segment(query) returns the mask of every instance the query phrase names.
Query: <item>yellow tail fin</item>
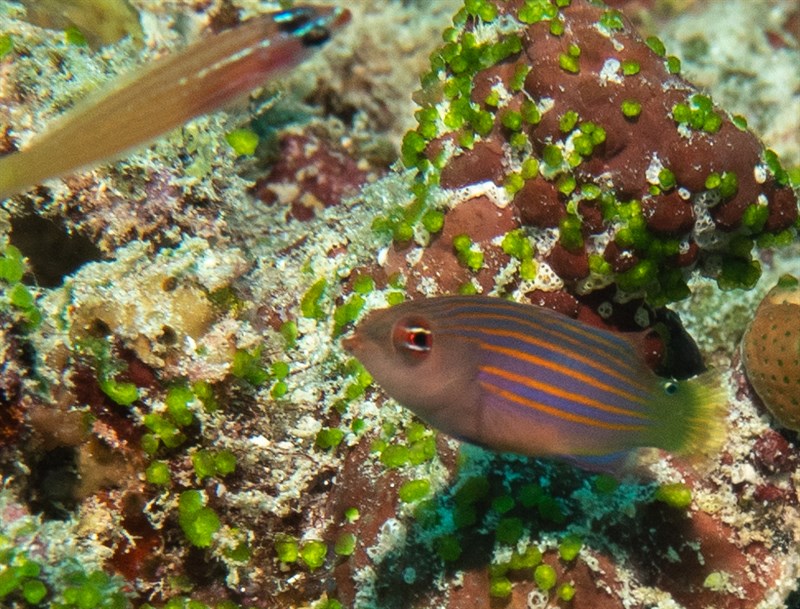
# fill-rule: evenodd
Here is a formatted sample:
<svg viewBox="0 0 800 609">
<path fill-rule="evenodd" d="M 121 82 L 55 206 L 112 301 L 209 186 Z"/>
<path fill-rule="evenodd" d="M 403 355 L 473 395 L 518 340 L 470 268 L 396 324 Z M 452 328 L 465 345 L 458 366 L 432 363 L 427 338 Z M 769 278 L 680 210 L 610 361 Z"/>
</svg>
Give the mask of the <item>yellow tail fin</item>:
<svg viewBox="0 0 800 609">
<path fill-rule="evenodd" d="M 689 395 L 688 421 L 686 442 L 680 453 L 690 455 L 699 455 L 712 456 L 718 453 L 724 444 L 727 435 L 726 424 L 729 397 L 724 384 L 724 379 L 719 371 L 712 370 L 704 373 L 685 382 Z"/>
</svg>

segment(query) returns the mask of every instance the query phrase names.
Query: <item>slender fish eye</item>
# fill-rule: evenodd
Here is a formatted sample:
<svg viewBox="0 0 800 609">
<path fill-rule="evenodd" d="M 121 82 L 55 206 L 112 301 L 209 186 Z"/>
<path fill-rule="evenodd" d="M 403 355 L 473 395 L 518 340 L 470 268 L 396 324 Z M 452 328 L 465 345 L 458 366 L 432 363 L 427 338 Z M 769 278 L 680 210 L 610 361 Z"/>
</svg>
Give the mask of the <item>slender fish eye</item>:
<svg viewBox="0 0 800 609">
<path fill-rule="evenodd" d="M 404 319 L 397 322 L 393 330 L 393 336 L 392 338 L 394 346 L 397 351 L 406 355 L 415 361 L 423 359 L 427 356 L 432 347 L 432 334 L 428 324 L 425 320 L 415 319 Z"/>
<path fill-rule="evenodd" d="M 308 25 L 313 20 L 313 14 L 306 8 L 296 8 L 275 13 L 273 17 L 273 21 L 278 24 L 281 30 L 288 33 L 295 34 L 303 27 Z"/>
<path fill-rule="evenodd" d="M 678 389 L 678 384 L 673 381 L 668 381 L 663 384 L 664 393 L 669 396 L 677 394 Z"/>
</svg>

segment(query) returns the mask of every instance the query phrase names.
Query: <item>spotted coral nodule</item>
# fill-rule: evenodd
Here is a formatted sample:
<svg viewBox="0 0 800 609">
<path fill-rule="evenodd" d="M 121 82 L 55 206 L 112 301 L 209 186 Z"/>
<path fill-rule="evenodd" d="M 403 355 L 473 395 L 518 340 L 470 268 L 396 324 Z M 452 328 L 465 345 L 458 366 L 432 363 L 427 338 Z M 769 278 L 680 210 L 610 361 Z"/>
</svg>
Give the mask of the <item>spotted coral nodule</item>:
<svg viewBox="0 0 800 609">
<path fill-rule="evenodd" d="M 768 410 L 783 427 L 800 431 L 800 280 L 786 274 L 767 295 L 759 306 L 743 338 L 742 345 L 743 362 L 748 379 Z"/>
</svg>

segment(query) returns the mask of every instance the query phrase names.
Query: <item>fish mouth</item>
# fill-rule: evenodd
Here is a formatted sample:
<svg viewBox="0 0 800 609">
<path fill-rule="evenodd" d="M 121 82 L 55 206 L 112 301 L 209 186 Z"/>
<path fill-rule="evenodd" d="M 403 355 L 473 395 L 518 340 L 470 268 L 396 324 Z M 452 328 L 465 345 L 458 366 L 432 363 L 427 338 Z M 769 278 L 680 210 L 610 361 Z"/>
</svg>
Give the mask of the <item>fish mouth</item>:
<svg viewBox="0 0 800 609">
<path fill-rule="evenodd" d="M 361 346 L 362 342 L 356 334 L 354 334 L 341 340 L 341 343 L 343 348 L 348 352 L 352 354 L 356 352 L 360 346 Z"/>
<path fill-rule="evenodd" d="M 352 13 L 348 9 L 344 8 L 337 7 L 333 9 L 331 25 L 335 29 L 343 26 L 349 23 L 352 17 Z"/>
</svg>

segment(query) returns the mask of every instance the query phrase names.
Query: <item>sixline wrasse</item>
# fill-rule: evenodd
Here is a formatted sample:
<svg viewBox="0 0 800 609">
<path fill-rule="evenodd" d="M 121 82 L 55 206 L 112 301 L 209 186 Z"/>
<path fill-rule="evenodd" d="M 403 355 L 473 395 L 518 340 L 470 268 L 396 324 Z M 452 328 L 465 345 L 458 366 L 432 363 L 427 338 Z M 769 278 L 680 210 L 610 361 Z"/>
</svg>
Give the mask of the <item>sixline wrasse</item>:
<svg viewBox="0 0 800 609">
<path fill-rule="evenodd" d="M 210 112 L 238 98 L 305 60 L 315 49 L 328 40 L 332 32 L 348 22 L 351 14 L 345 8 L 299 7 L 257 17 L 231 29 L 196 42 L 184 50 L 155 62 L 150 66 L 118 81 L 96 95 L 92 95 L 47 128 L 22 150 L 0 158 L 0 200 L 49 178 L 60 176 L 88 165 L 117 156 L 126 151 L 148 142 L 194 117 Z"/>
<path fill-rule="evenodd" d="M 559 458 L 591 470 L 618 471 L 637 448 L 652 447 L 685 454 L 706 453 L 718 446 L 722 438 L 724 397 L 713 376 L 707 373 L 685 382 L 660 378 L 646 366 L 632 341 L 624 335 L 597 328 L 540 307 L 480 296 L 451 296 L 412 301 L 368 314 L 343 346 L 357 357 L 389 395 L 445 433 L 495 450 Z"/>
</svg>

